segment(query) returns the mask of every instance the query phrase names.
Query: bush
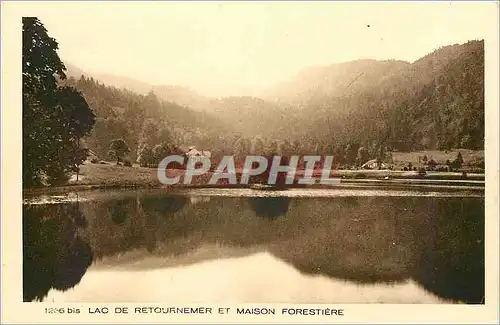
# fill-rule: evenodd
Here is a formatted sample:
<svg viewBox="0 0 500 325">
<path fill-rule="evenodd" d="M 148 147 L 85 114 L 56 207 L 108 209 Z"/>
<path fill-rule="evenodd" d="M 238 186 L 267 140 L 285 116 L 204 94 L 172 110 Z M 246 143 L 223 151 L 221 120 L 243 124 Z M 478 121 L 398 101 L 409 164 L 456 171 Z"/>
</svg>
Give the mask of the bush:
<svg viewBox="0 0 500 325">
<path fill-rule="evenodd" d="M 480 159 L 479 161 L 475 162 L 474 166 L 482 169 L 485 169 L 485 163 L 484 159 Z"/>
<path fill-rule="evenodd" d="M 46 171 L 46 177 L 47 183 L 51 186 L 60 186 L 66 184 L 69 180 L 70 179 L 69 172 L 57 167 L 54 167 Z"/>
<path fill-rule="evenodd" d="M 130 160 L 125 160 L 123 164 L 124 166 L 128 167 L 132 167 L 132 164 Z"/>
</svg>

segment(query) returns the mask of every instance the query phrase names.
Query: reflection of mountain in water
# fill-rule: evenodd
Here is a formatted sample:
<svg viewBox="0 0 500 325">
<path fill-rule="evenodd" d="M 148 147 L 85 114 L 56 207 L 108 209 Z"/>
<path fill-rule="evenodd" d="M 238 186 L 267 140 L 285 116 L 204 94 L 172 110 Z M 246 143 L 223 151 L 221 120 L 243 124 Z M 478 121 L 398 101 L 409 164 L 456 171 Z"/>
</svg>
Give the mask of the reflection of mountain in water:
<svg viewBox="0 0 500 325">
<path fill-rule="evenodd" d="M 372 197 L 304 198 L 293 199 L 280 197 L 238 198 L 213 197 L 209 200 L 192 200 L 183 196 L 147 195 L 113 200 L 80 203 L 80 210 L 85 216 L 87 228 L 76 231 L 74 212 L 67 204 L 25 207 L 25 261 L 27 265 L 51 263 L 53 272 L 45 275 L 45 282 L 36 282 L 36 273 L 25 270 L 25 300 L 40 299 L 49 288 L 65 288 L 77 284 L 91 260 L 90 246 L 99 264 L 111 268 L 129 261 L 139 261 L 148 256 L 168 260 L 171 266 L 186 263 L 195 263 L 201 259 L 215 259 L 227 256 L 239 256 L 258 251 L 267 251 L 306 274 L 319 274 L 356 283 L 385 283 L 406 281 L 411 278 L 429 291 L 443 298 L 481 304 L 484 294 L 484 200 L 476 198 Z M 228 247 L 212 253 L 201 247 Z M 39 216 L 56 216 L 43 222 Z M 198 256 L 190 260 L 183 257 L 192 254 Z M 66 277 L 73 280 L 53 280 L 56 275 L 60 279 Z M 154 268 L 150 263 L 143 268 Z M 120 259 L 111 260 L 119 254 Z"/>
<path fill-rule="evenodd" d="M 485 278 L 484 221 L 484 203 L 468 199 L 457 199 L 452 202 L 440 201 L 434 211 L 443 217 L 433 219 L 433 226 L 426 234 L 422 233 L 422 241 L 428 243 L 422 251 L 417 262 L 420 266 L 411 274 L 415 279 L 431 292 L 448 299 L 456 299 L 474 303 L 484 303 Z"/>
<path fill-rule="evenodd" d="M 300 235 L 294 240 L 272 246 L 271 251 L 303 272 L 311 274 L 321 274 L 362 283 L 391 282 L 401 282 L 411 278 L 418 282 L 431 292 L 443 298 L 473 303 L 481 303 L 484 296 L 484 203 L 474 199 L 462 198 L 456 199 L 438 199 L 411 205 L 391 204 L 392 198 L 373 198 L 371 205 L 366 202 L 350 214 L 356 218 L 337 218 L 333 215 L 329 226 L 310 226 L 307 235 Z"/>
</svg>

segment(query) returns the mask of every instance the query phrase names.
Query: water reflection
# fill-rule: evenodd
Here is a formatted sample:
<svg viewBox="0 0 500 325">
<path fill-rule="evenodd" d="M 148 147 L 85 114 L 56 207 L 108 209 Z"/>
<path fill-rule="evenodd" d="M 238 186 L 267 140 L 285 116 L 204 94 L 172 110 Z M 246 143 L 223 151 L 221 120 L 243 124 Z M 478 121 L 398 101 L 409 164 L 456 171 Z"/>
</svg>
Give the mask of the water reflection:
<svg viewBox="0 0 500 325">
<path fill-rule="evenodd" d="M 396 284 L 408 285 L 409 280 L 441 298 L 470 303 L 484 303 L 484 198 L 374 197 L 298 198 L 276 197 L 189 197 L 177 195 L 138 195 L 69 204 L 28 205 L 24 206 L 24 297 L 26 301 L 42 299 L 51 288 L 62 290 L 77 285 L 93 260 L 93 265 L 78 287 L 104 270 L 112 275 L 135 279 L 136 275 L 124 272 L 128 270 L 147 272 L 150 279 L 162 277 L 156 273 L 181 266 L 187 273 L 189 267 L 201 267 L 203 261 L 221 261 L 231 258 L 233 270 L 266 251 L 279 260 L 263 259 L 259 268 L 278 267 L 282 262 L 305 275 L 321 276 L 365 289 L 367 285 Z M 243 280 L 235 286 L 245 287 L 245 281 L 254 281 L 259 275 L 245 266 L 240 272 Z M 292 275 L 291 269 L 284 268 L 277 281 Z M 331 283 L 317 287 L 319 291 L 327 290 Z M 263 276 L 258 281 L 269 281 L 273 276 Z M 345 296 L 345 301 L 356 302 L 356 298 Z M 155 284 L 151 283 L 148 288 L 140 288 L 154 291 Z M 196 277 L 204 278 L 201 270 Z M 367 300 L 359 296 L 359 302 Z"/>
<path fill-rule="evenodd" d="M 93 260 L 93 255 L 90 245 L 77 234 L 78 228 L 85 224 L 84 218 L 80 212 L 76 204 L 64 205 L 29 206 L 24 208 L 23 225 L 23 301 L 43 300 L 51 288 L 64 291 L 73 287 L 79 283 Z"/>
<path fill-rule="evenodd" d="M 461 300 L 476 303 L 484 302 L 485 269 L 484 258 L 485 254 L 484 245 L 484 202 L 470 199 L 464 199 L 451 202 L 440 200 L 433 210 L 437 213 L 442 214 L 447 217 L 431 219 L 432 226 L 422 233 L 422 241 L 426 243 L 421 251 L 417 260 L 419 266 L 412 275 L 420 283 L 429 290 L 444 298 Z"/>
<path fill-rule="evenodd" d="M 166 196 L 156 195 L 154 196 L 145 196 L 140 198 L 139 201 L 143 210 L 147 214 L 151 214 L 156 215 L 160 217 L 165 217 L 180 210 L 189 202 L 189 198 L 181 196 Z M 194 201 L 194 203 L 198 203 L 198 201 Z"/>
<path fill-rule="evenodd" d="M 248 199 L 249 205 L 255 212 L 257 216 L 269 218 L 275 218 L 283 215 L 287 213 L 290 201 L 290 198 L 286 197 L 250 197 Z"/>
<path fill-rule="evenodd" d="M 325 221 L 321 224 L 307 225 L 307 233 L 286 243 L 272 246 L 271 251 L 304 272 L 339 277 L 360 283 L 391 282 L 402 282 L 412 278 L 428 290 L 443 298 L 473 303 L 481 303 L 484 296 L 484 204 L 481 200 L 467 198 L 457 199 L 437 199 L 431 200 L 407 199 L 399 204 L 388 198 L 372 198 L 366 200 L 353 210 L 344 205 L 336 211 L 341 217 L 330 214 L 328 219 L 319 213 L 316 219 Z M 352 215 L 347 219 L 342 215 Z"/>
<path fill-rule="evenodd" d="M 108 215 L 110 215 L 112 221 L 117 225 L 121 225 L 125 222 L 128 212 L 131 208 L 135 208 L 130 199 L 127 200 L 123 199 L 122 200 L 118 199 L 114 199 L 109 203 L 108 210 Z"/>
</svg>

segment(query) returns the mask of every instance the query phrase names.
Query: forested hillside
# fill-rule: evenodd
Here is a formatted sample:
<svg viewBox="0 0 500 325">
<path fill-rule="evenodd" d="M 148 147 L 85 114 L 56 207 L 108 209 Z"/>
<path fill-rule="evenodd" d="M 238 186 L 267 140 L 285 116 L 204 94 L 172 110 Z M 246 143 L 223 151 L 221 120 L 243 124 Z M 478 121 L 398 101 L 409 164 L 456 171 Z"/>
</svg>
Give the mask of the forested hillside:
<svg viewBox="0 0 500 325">
<path fill-rule="evenodd" d="M 154 92 L 159 99 L 178 104 L 180 106 L 185 106 L 197 110 L 202 110 L 206 108 L 208 103 L 211 99 L 201 95 L 195 91 L 186 87 L 167 85 L 154 85 L 128 77 L 101 73 L 89 73 L 70 63 L 65 63 L 68 77 L 72 77 L 78 80 L 83 75 L 87 76 L 99 81 L 100 83 L 120 89 L 126 89 L 140 95 L 146 95 L 150 92 Z"/>
<path fill-rule="evenodd" d="M 386 79 L 402 71 L 410 66 L 409 62 L 392 60 L 380 61 L 368 59 L 358 60 L 322 67 L 308 68 L 302 71 L 289 81 L 278 85 L 264 92 L 262 96 L 267 100 L 274 101 L 293 106 L 307 105 L 311 100 L 318 99 L 325 97 L 340 97 L 358 93 L 364 90 L 372 89 L 380 85 Z"/>
<path fill-rule="evenodd" d="M 356 146 L 384 146 L 391 150 L 409 151 L 421 148 L 434 149 L 466 148 L 471 149 L 482 149 L 484 144 L 484 41 L 471 41 L 465 44 L 442 47 L 410 65 L 394 61 L 357 61 L 324 68 L 323 73 L 315 72 L 316 79 L 304 86 L 302 81 L 288 86 L 292 91 L 277 98 L 279 103 L 288 102 L 287 106 L 298 108 L 302 123 L 301 127 L 290 128 L 318 141 L 323 141 L 328 147 L 339 148 L 350 144 Z M 325 75 L 344 75 L 335 84 L 331 78 L 324 78 Z M 309 97 L 302 97 L 297 100 L 297 94 L 308 94 Z M 358 65 L 367 69 L 354 69 Z"/>
<path fill-rule="evenodd" d="M 194 145 L 206 149 L 229 153 L 250 151 L 255 141 L 264 141 L 265 146 L 293 145 L 301 152 L 325 154 L 334 153 L 341 162 L 352 163 L 360 150 L 366 153 L 366 157 L 374 157 L 388 151 L 407 151 L 423 149 L 482 149 L 484 144 L 484 41 L 471 41 L 465 44 L 442 47 L 413 63 L 391 60 L 385 61 L 361 60 L 304 70 L 291 80 L 268 91 L 260 98 L 236 96 L 218 99 L 209 99 L 181 87 L 167 86 L 153 86 L 148 94 L 138 94 L 131 91 L 103 85 L 91 78 L 70 79 L 65 81 L 80 90 L 96 113 L 97 122 L 86 144 L 99 155 L 105 158 L 112 138 L 123 138 L 131 150 L 130 156 L 134 161 L 138 156 L 137 152 L 145 144 L 151 147 L 164 143 L 186 146 Z M 180 97 L 196 106 L 196 110 L 173 103 Z"/>
<path fill-rule="evenodd" d="M 290 124 L 300 123 L 296 118 L 300 117 L 294 112 L 285 107 L 278 105 L 275 103 L 258 98 L 245 96 L 234 96 L 219 99 L 215 99 L 209 102 L 208 111 L 211 112 L 221 120 L 232 126 L 242 136 L 249 137 L 260 136 L 266 138 L 274 138 L 277 140 L 283 140 L 291 135 L 289 128 Z"/>
<path fill-rule="evenodd" d="M 102 84 L 92 78 L 82 76 L 77 80 L 73 77 L 60 82 L 66 85 L 72 86 L 81 91 L 89 105 L 97 116 L 96 121 L 91 133 L 85 140 L 86 145 L 102 159 L 109 158 L 108 150 L 113 139 L 123 139 L 130 150 L 128 154 L 133 163 L 137 158 L 139 150 L 146 145 L 152 149 L 157 145 L 167 144 L 176 146 L 193 145 L 200 147 L 212 147 L 220 145 L 219 135 L 230 131 L 227 127 L 217 119 L 207 113 L 195 111 L 177 104 L 160 100 L 152 91 L 144 96 L 125 89 L 120 89 Z"/>
</svg>

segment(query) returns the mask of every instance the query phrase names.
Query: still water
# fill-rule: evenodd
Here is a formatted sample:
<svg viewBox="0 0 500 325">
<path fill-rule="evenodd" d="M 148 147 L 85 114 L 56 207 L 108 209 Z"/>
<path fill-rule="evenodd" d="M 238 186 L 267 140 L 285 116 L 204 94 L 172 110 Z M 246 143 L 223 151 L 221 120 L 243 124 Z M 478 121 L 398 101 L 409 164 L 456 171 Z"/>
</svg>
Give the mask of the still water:
<svg viewBox="0 0 500 325">
<path fill-rule="evenodd" d="M 162 191 L 102 192 L 96 191 L 62 196 L 38 197 L 27 200 L 23 206 L 24 301 L 71 302 L 144 302 L 185 303 L 189 302 L 284 303 L 484 303 L 484 192 L 460 193 L 454 191 L 424 192 L 397 190 L 351 190 L 347 189 L 268 191 L 247 190 L 201 189 L 171 192 Z"/>
</svg>

